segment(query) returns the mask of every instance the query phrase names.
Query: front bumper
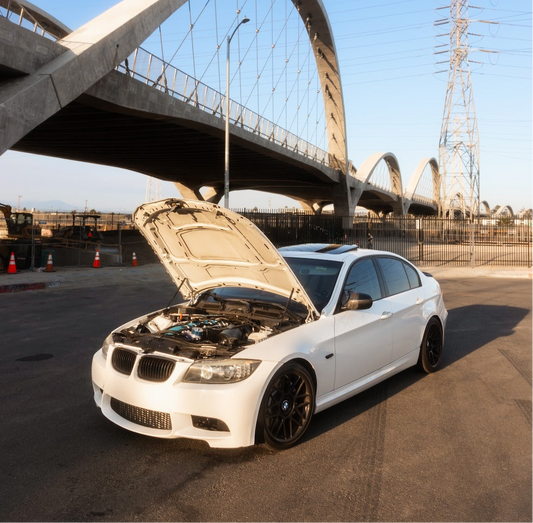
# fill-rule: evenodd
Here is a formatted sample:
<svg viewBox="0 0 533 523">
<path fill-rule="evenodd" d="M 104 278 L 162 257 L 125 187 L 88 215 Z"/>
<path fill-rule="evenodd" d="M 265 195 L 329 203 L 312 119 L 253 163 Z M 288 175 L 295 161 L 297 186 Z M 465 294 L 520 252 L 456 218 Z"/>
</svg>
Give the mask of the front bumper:
<svg viewBox="0 0 533 523">
<path fill-rule="evenodd" d="M 161 438 L 187 438 L 204 440 L 212 447 L 234 448 L 253 445 L 255 441 L 255 430 L 261 399 L 269 379 L 279 364 L 275 362 L 262 361 L 252 376 L 243 381 L 230 384 L 214 384 L 210 385 L 181 382 L 189 366 L 189 362 L 177 361 L 173 372 L 169 379 L 161 383 L 155 383 L 138 378 L 135 370 L 128 376 L 115 371 L 111 364 L 111 350 L 106 359 L 100 349 L 93 357 L 92 368 L 92 378 L 95 401 L 106 417 L 119 426 L 138 433 Z M 207 430 L 193 425 L 193 416 L 220 420 L 226 424 L 230 431 Z"/>
</svg>

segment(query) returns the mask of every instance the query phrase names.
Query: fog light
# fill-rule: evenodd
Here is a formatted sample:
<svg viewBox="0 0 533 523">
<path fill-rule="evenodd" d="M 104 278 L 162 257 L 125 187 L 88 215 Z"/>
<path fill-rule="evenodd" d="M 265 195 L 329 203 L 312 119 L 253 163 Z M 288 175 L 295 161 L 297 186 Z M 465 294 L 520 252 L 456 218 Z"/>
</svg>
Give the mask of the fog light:
<svg viewBox="0 0 533 523">
<path fill-rule="evenodd" d="M 214 418 L 195 416 L 191 416 L 193 425 L 196 428 L 212 431 L 229 432 L 228 426 L 221 420 Z"/>
</svg>

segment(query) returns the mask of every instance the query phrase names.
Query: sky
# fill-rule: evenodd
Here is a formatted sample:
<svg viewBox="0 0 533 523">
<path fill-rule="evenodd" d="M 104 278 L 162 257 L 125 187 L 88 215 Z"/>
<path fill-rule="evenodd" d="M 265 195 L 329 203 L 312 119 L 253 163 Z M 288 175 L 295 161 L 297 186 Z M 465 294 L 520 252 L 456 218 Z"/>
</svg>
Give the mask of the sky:
<svg viewBox="0 0 533 523">
<path fill-rule="evenodd" d="M 399 160 L 404 189 L 420 159 L 432 156 L 437 158 L 447 83 L 448 54 L 434 54 L 446 49 L 448 26 L 434 26 L 435 21 L 450 16 L 444 0 L 323 0 L 334 35 L 340 66 L 346 111 L 349 156 L 356 168 L 375 152 L 393 152 Z M 313 95 L 317 77 L 302 40 L 295 43 L 302 26 L 289 0 L 274 0 L 275 7 L 269 12 L 270 1 L 262 0 L 258 9 L 252 0 L 211 0 L 212 6 L 217 7 L 220 26 L 204 14 L 196 19 L 206 4 L 205 0 L 191 0 L 142 46 L 160 56 L 173 57 L 172 63 L 217 90 L 225 90 L 225 52 L 213 59 L 213 42 L 225 42 L 226 27 L 235 27 L 236 9 L 241 7 L 240 20 L 245 13 L 252 21 L 241 27 L 232 43 L 232 63 L 241 62 L 241 69 L 233 73 L 231 97 L 326 149 L 321 106 Z M 469 12 L 469 37 L 472 86 L 480 139 L 480 196 L 492 206 L 509 205 L 516 211 L 532 207 L 532 165 L 531 0 L 478 0 Z M 147 179 L 144 175 L 114 168 L 8 151 L 0 159 L 0 201 L 22 207 L 35 202 L 60 200 L 79 210 L 130 212 L 145 199 Z M 116 4 L 117 0 L 31 0 L 35 4 L 73 29 L 80 27 Z M 299 206 L 294 200 L 277 195 L 252 191 L 237 191 L 230 194 L 231 208 L 277 208 Z M 280 112 L 284 98 L 295 97 L 294 90 L 302 91 L 308 83 L 309 95 L 306 112 L 319 122 L 314 131 L 290 111 Z M 180 196 L 172 183 L 161 182 L 161 197 Z M 184 38 L 189 30 L 190 20 L 194 20 L 193 42 Z M 263 79 L 262 88 L 253 85 L 260 72 Z M 295 88 L 291 81 L 297 75 L 301 81 Z M 275 89 L 279 97 L 276 102 L 270 95 Z M 277 35 L 275 28 L 287 27 Z M 263 41 L 255 45 L 259 38 L 258 27 Z"/>
</svg>

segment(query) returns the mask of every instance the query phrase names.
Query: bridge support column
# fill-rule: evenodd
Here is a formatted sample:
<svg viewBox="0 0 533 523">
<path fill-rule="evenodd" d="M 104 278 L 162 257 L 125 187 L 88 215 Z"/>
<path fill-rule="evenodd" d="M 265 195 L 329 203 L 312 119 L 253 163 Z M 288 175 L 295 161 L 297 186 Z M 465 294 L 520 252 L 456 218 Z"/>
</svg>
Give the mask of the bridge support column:
<svg viewBox="0 0 533 523">
<path fill-rule="evenodd" d="M 203 201 L 204 199 L 200 192 L 200 187 L 190 187 L 183 184 L 179 182 L 174 182 L 175 187 L 176 187 L 184 199 L 197 200 Z"/>
<path fill-rule="evenodd" d="M 225 187 L 221 186 L 217 188 L 212 186 L 211 187 L 207 187 L 204 196 L 205 201 L 212 203 L 218 204 L 221 200 L 224 194 L 224 188 Z"/>
<path fill-rule="evenodd" d="M 218 188 L 214 187 L 206 187 L 203 196 L 200 191 L 201 187 L 194 187 L 188 186 L 179 182 L 174 182 L 175 187 L 178 189 L 183 198 L 202 201 L 206 201 L 212 203 L 218 203 L 222 199 L 223 193 L 223 187 Z"/>
<path fill-rule="evenodd" d="M 405 216 L 403 201 L 401 199 L 397 202 L 392 204 L 393 211 L 393 215 L 396 217 L 401 217 Z"/>
<path fill-rule="evenodd" d="M 348 196 L 348 190 L 346 184 L 341 182 L 332 189 L 332 193 L 334 208 L 334 212 L 336 216 L 341 216 L 343 219 L 343 228 L 353 228 L 353 220 L 355 212 L 356 202 L 353 188 L 350 190 L 352 194 Z"/>
<path fill-rule="evenodd" d="M 298 200 L 303 210 L 308 212 L 312 212 L 316 215 L 321 215 L 324 205 L 315 202 L 302 200 Z"/>
</svg>

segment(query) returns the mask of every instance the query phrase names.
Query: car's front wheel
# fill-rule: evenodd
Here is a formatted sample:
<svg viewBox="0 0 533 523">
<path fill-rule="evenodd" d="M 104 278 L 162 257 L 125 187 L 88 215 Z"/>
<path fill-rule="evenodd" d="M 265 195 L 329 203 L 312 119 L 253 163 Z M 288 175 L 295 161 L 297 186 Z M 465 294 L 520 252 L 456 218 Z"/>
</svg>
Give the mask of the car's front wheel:
<svg viewBox="0 0 533 523">
<path fill-rule="evenodd" d="M 418 369 L 424 372 L 429 373 L 435 372 L 440 365 L 442 359 L 443 347 L 443 333 L 441 325 L 437 318 L 433 317 L 427 324 L 420 349 L 420 353 L 417 365 Z"/>
<path fill-rule="evenodd" d="M 277 371 L 268 385 L 261 403 L 258 422 L 259 431 L 268 445 L 273 448 L 280 450 L 290 448 L 304 435 L 311 421 L 315 407 L 315 390 L 313 381 L 308 371 L 298 363 L 288 363 Z"/>
</svg>

